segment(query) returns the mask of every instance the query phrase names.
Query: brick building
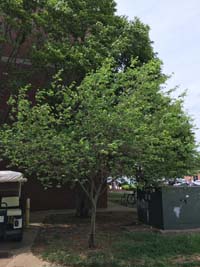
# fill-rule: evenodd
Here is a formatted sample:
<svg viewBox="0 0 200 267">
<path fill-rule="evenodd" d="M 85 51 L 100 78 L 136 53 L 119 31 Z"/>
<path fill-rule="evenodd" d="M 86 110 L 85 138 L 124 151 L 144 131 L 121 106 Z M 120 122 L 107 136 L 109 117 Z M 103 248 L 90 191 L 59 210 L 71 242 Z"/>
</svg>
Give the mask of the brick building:
<svg viewBox="0 0 200 267">
<path fill-rule="evenodd" d="M 10 90 L 9 85 L 12 78 L 13 69 L 16 74 L 16 71 L 28 74 L 27 83 L 32 83 L 33 89 L 30 94 L 30 98 L 34 104 L 34 88 L 40 88 L 44 86 L 48 83 L 49 79 L 47 73 L 38 71 L 34 67 L 34 71 L 32 68 L 32 64 L 28 58 L 28 53 L 31 45 L 31 41 L 27 40 L 20 48 L 12 62 L 9 62 L 13 49 L 12 44 L 6 44 L 1 47 L 0 68 L 0 78 L 1 84 L 4 84 L 3 90 L 0 91 L 0 122 L 3 123 L 8 120 L 9 112 L 9 108 L 7 104 L 10 94 Z M 76 192 L 69 185 L 65 185 L 59 188 L 55 187 L 45 190 L 41 183 L 33 177 L 28 179 L 28 182 L 23 186 L 22 195 L 23 200 L 30 198 L 31 200 L 31 210 L 63 209 L 68 209 L 75 208 L 76 204 Z M 103 208 L 107 207 L 107 190 L 101 195 L 98 206 Z M 1 162 L 0 170 L 6 169 L 6 164 Z"/>
</svg>

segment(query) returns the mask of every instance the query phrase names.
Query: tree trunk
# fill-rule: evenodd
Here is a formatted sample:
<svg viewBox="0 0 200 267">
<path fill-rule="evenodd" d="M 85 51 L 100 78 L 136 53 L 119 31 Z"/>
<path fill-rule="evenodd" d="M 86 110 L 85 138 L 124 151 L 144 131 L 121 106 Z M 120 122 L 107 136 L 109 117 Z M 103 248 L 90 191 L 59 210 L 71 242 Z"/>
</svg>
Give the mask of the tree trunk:
<svg viewBox="0 0 200 267">
<path fill-rule="evenodd" d="M 76 216 L 84 218 L 89 217 L 89 214 L 90 206 L 88 197 L 81 188 L 78 188 L 76 191 Z"/>
<path fill-rule="evenodd" d="M 93 249 L 94 247 L 95 249 L 95 239 L 96 223 L 96 203 L 94 204 L 93 202 L 93 205 L 91 213 L 91 226 L 88 242 L 89 248 Z"/>
</svg>

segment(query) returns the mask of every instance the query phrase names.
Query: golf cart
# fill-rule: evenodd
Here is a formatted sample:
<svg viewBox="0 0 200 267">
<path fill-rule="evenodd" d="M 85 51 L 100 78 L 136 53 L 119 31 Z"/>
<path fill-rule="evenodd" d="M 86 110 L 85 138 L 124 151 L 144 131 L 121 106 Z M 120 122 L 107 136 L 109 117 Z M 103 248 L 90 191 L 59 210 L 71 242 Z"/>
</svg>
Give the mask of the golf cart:
<svg viewBox="0 0 200 267">
<path fill-rule="evenodd" d="M 11 239 L 17 241 L 21 241 L 23 237 L 23 214 L 22 209 L 20 204 L 21 190 L 22 183 L 27 181 L 27 179 L 23 177 L 22 173 L 18 172 L 8 171 L 0 171 L 0 239 Z"/>
</svg>

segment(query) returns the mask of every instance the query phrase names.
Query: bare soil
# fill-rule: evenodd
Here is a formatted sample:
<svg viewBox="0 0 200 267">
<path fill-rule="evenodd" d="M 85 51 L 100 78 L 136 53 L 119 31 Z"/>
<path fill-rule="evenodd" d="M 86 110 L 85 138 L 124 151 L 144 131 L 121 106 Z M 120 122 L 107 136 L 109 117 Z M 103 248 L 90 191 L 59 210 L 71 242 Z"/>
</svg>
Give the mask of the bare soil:
<svg viewBox="0 0 200 267">
<path fill-rule="evenodd" d="M 58 214 L 56 215 L 52 215 L 46 218 L 33 245 L 32 251 L 37 254 L 43 253 L 48 246 L 48 244 L 52 243 L 54 239 L 60 240 L 60 243 L 66 243 L 66 239 L 70 245 L 71 249 L 76 249 L 76 251 L 82 251 L 88 249 L 87 240 L 90 227 L 90 223 L 89 218 L 79 218 L 74 216 L 74 214 Z M 110 242 L 114 239 L 120 235 L 121 231 L 153 231 L 150 227 L 138 223 L 137 219 L 137 215 L 133 211 L 123 212 L 117 212 L 102 212 L 97 214 L 97 219 L 96 228 L 98 249 L 109 245 L 108 239 L 106 243 L 101 244 L 102 238 L 102 234 L 108 236 L 112 239 Z"/>
</svg>

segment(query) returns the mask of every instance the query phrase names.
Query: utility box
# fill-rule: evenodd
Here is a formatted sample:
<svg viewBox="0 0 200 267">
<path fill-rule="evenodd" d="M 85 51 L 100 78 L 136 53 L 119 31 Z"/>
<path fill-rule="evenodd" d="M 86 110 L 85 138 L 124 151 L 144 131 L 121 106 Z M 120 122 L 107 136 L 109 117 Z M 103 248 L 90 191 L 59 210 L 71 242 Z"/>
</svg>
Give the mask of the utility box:
<svg viewBox="0 0 200 267">
<path fill-rule="evenodd" d="M 191 186 L 183 187 L 166 186 L 156 189 L 151 189 L 143 191 L 139 190 L 137 194 L 137 205 L 138 217 L 140 221 L 151 226 L 166 230 L 187 229 L 200 228 L 200 186 Z"/>
</svg>

